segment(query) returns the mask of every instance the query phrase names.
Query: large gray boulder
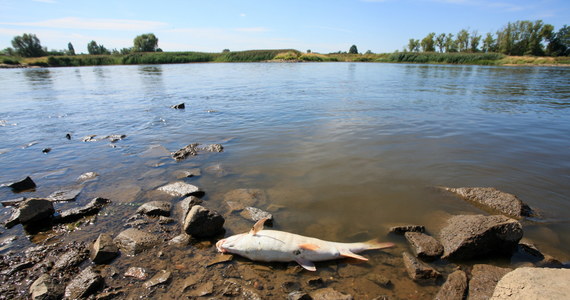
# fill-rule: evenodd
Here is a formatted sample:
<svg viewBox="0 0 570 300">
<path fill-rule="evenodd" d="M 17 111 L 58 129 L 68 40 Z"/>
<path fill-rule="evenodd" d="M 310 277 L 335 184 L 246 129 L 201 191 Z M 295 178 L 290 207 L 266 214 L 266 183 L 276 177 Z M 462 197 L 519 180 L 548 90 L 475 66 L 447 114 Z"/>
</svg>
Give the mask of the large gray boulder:
<svg viewBox="0 0 570 300">
<path fill-rule="evenodd" d="M 570 269 L 536 268 L 524 267 L 526 268 L 519 268 L 506 274 L 500 279 L 495 288 L 491 298 L 492 300 L 515 299 L 519 300 L 534 299 L 567 299 L 570 294 Z"/>
<path fill-rule="evenodd" d="M 460 300 L 464 299 L 467 291 L 468 284 L 467 280 L 467 276 L 464 272 L 460 270 L 456 270 L 448 276 L 445 282 L 440 289 L 435 298 L 435 299 L 440 300 Z"/>
<path fill-rule="evenodd" d="M 223 226 L 225 219 L 219 214 L 204 207 L 199 205 L 196 205 L 191 208 L 186 217 L 184 221 L 183 228 L 184 232 L 194 237 L 209 237 L 217 235 L 223 231 Z"/>
<path fill-rule="evenodd" d="M 443 259 L 469 259 L 483 256 L 499 254 L 510 254 L 515 248 L 523 235 L 522 225 L 517 221 L 501 215 L 486 216 L 482 215 L 458 215 L 449 219 L 446 226 L 440 232 L 440 240 L 444 248 Z"/>
<path fill-rule="evenodd" d="M 492 295 L 496 285 L 503 276 L 513 270 L 512 269 L 483 264 L 477 264 L 473 266 L 471 273 L 471 278 L 469 282 L 469 286 L 468 293 L 470 300 L 485 300 L 489 299 Z"/>
<path fill-rule="evenodd" d="M 157 236 L 151 234 L 134 228 L 130 228 L 121 232 L 114 240 L 115 244 L 124 252 L 129 255 L 133 255 L 137 254 L 158 244 L 159 240 Z"/>
<path fill-rule="evenodd" d="M 460 188 L 443 188 L 454 193 L 466 200 L 474 203 L 482 208 L 500 213 L 513 218 L 519 218 L 532 216 L 532 211 L 530 207 L 519 199 L 517 196 L 489 187 L 462 187 Z"/>
</svg>

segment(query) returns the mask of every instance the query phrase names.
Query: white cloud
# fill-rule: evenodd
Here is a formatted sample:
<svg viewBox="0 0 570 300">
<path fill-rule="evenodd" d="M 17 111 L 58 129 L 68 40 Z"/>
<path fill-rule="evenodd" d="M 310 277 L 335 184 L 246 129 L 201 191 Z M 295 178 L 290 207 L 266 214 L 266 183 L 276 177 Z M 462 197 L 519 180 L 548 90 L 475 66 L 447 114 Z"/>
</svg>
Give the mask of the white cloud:
<svg viewBox="0 0 570 300">
<path fill-rule="evenodd" d="M 162 22 L 121 19 L 94 19 L 71 17 L 67 17 L 65 18 L 53 19 L 35 22 L 22 22 L 10 23 L 2 22 L 1 24 L 7 25 L 52 28 L 73 29 L 102 30 L 125 31 L 123 30 L 132 31 L 143 31 L 154 30 L 166 27 L 168 25 Z"/>
<path fill-rule="evenodd" d="M 238 16 L 242 17 L 246 17 L 246 14 L 244 13 L 242 13 Z"/>
</svg>

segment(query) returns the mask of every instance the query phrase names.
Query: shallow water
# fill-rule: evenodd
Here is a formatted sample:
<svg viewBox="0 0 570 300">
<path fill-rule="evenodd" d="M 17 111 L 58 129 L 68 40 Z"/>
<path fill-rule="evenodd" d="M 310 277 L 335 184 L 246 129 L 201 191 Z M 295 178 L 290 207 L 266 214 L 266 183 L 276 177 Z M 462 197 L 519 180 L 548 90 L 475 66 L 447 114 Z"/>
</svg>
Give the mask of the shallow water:
<svg viewBox="0 0 570 300">
<path fill-rule="evenodd" d="M 207 206 L 224 211 L 223 195 L 234 188 L 260 188 L 267 192 L 267 200 L 260 209 L 274 203 L 284 207 L 275 213 L 276 228 L 332 240 L 378 237 L 396 242 L 400 248 L 391 252 L 396 256 L 407 247 L 403 239 L 387 235 L 388 227 L 401 223 L 422 223 L 434 235 L 449 214 L 483 212 L 459 199 L 432 189 L 436 186 L 491 186 L 516 195 L 541 213 L 537 222 L 524 221 L 525 235 L 542 250 L 564 261 L 570 260 L 570 74 L 569 68 L 500 67 L 349 63 L 312 63 L 290 64 L 247 63 L 243 64 L 197 64 L 0 70 L 0 163 L 0 183 L 10 182 L 30 175 L 39 186 L 34 192 L 15 195 L 7 188 L 0 188 L 0 201 L 17 197 L 46 196 L 58 189 L 77 185 L 75 178 L 85 172 L 94 171 L 100 174 L 99 179 L 87 183 L 77 201 L 81 204 L 96 196 L 106 196 L 114 202 L 98 220 L 113 234 L 122 230 L 121 220 L 135 212 L 135 206 L 158 197 L 151 191 L 158 186 L 176 180 L 176 171 L 198 166 L 203 170 L 202 177 L 186 180 L 205 189 Z M 172 160 L 167 153 L 194 142 L 224 144 L 224 152 L 205 154 L 179 162 Z M 92 135 L 124 134 L 128 137 L 109 146 L 109 141 L 82 142 L 81 137 Z M 228 235 L 252 225 L 233 215 L 225 225 Z M 204 172 L 206 168 L 219 164 L 229 173 L 221 177 Z M 98 233 L 86 227 L 76 238 L 94 239 Z M 168 107 L 181 102 L 186 104 L 186 110 L 175 110 Z M 400 293 L 395 283 L 397 297 L 406 298 L 404 288 Z M 41 152 L 47 147 L 53 150 L 47 154 Z M 2 208 L 2 220 L 8 210 Z M 380 263 L 368 267 L 383 268 Z M 382 260 L 381 253 L 372 258 Z M 426 287 L 428 295 L 434 288 Z"/>
</svg>

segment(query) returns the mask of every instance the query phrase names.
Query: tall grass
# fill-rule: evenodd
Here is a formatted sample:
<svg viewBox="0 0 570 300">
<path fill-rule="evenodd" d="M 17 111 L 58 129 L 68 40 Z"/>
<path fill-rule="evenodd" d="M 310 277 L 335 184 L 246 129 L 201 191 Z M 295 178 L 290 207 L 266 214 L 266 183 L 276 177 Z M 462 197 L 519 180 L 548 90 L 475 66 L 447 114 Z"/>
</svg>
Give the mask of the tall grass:
<svg viewBox="0 0 570 300">
<path fill-rule="evenodd" d="M 505 56 L 503 54 L 493 53 L 446 53 L 424 52 L 420 53 L 416 52 L 398 52 L 377 60 L 381 62 L 398 62 L 421 63 L 437 63 L 460 64 L 482 64 L 486 65 L 499 63 L 497 62 Z"/>
<path fill-rule="evenodd" d="M 219 54 L 215 61 L 224 62 L 256 62 L 272 60 L 281 53 L 287 53 L 289 52 L 293 55 L 300 55 L 299 51 L 292 49 L 279 49 L 275 50 L 254 50 L 231 52 L 227 52 Z"/>
</svg>

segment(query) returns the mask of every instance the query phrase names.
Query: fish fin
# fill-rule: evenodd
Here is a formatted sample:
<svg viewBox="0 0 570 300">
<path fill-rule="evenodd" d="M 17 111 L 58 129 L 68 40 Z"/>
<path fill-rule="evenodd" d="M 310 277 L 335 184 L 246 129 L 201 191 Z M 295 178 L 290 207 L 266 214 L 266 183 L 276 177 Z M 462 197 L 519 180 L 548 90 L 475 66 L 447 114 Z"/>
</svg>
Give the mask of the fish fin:
<svg viewBox="0 0 570 300">
<path fill-rule="evenodd" d="M 367 250 L 381 249 L 393 247 L 395 246 L 395 244 L 390 242 L 379 242 L 378 239 L 374 239 L 370 240 L 363 243 L 368 246 Z"/>
<path fill-rule="evenodd" d="M 301 244 L 300 243 L 299 248 L 306 250 L 308 250 L 315 251 L 321 247 L 317 245 L 309 243 L 304 243 L 306 244 Z"/>
<path fill-rule="evenodd" d="M 360 260 L 364 261 L 368 261 L 368 258 L 365 257 L 354 253 L 348 250 L 343 250 L 345 249 L 341 250 L 340 251 L 340 255 L 344 257 L 357 259 Z"/>
<path fill-rule="evenodd" d="M 254 235 L 258 232 L 264 229 L 264 223 L 270 218 L 263 218 L 255 223 L 249 233 L 252 235 Z"/>
<path fill-rule="evenodd" d="M 316 268 L 313 262 L 300 257 L 295 257 L 295 260 L 300 266 L 309 271 L 316 271 Z"/>
</svg>

